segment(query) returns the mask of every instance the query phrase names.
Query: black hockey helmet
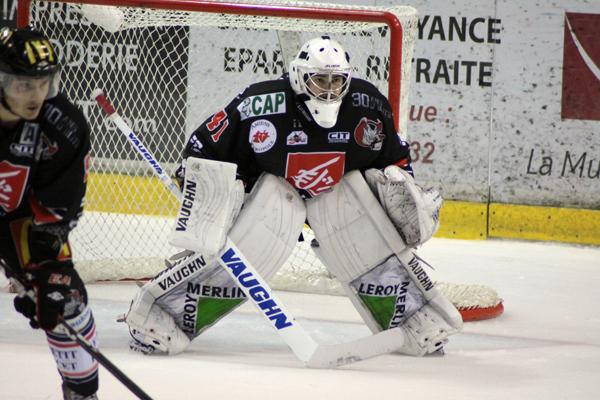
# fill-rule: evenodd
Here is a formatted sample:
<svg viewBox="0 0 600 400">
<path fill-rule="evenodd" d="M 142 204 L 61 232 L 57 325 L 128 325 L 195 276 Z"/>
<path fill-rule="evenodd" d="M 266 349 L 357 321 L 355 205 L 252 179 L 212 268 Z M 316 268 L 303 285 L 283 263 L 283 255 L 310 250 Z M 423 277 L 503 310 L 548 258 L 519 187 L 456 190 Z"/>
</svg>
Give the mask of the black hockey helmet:
<svg viewBox="0 0 600 400">
<path fill-rule="evenodd" d="M 52 76 L 58 71 L 58 58 L 53 46 L 45 35 L 37 31 L 30 28 L 17 29 L 7 27 L 0 29 L 0 72 L 11 75 L 15 75 L 35 77 Z"/>
</svg>

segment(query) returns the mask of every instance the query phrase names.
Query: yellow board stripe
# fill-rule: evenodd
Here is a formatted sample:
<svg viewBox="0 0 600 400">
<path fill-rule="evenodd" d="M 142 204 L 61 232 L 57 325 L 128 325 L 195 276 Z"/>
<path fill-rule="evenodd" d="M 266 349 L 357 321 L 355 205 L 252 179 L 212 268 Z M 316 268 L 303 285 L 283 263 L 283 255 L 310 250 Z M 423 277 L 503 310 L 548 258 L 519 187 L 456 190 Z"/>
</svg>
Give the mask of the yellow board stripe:
<svg viewBox="0 0 600 400">
<path fill-rule="evenodd" d="M 440 212 L 440 228 L 435 236 L 445 238 L 469 239 L 506 238 L 567 242 L 572 243 L 600 245 L 600 210 L 575 209 L 491 203 L 492 204 L 446 200 Z M 88 191 L 86 198 L 86 210 L 131 214 L 162 216 L 176 216 L 178 203 L 157 178 L 110 174 L 90 173 Z"/>
<path fill-rule="evenodd" d="M 132 176 L 117 174 L 90 173 L 88 179 L 88 187 L 85 202 L 85 209 L 91 211 L 160 216 L 175 216 L 178 209 L 178 203 L 174 197 L 157 178 L 149 177 Z"/>
<path fill-rule="evenodd" d="M 438 237 L 475 240 L 476 239 L 486 239 L 487 235 L 487 204 L 458 201 L 444 201 L 440 214 L 440 227 L 435 236 Z"/>
<path fill-rule="evenodd" d="M 600 210 L 593 210 L 520 205 L 490 204 L 490 223 L 489 236 L 494 237 L 566 242 L 572 243 L 600 245 Z"/>
</svg>

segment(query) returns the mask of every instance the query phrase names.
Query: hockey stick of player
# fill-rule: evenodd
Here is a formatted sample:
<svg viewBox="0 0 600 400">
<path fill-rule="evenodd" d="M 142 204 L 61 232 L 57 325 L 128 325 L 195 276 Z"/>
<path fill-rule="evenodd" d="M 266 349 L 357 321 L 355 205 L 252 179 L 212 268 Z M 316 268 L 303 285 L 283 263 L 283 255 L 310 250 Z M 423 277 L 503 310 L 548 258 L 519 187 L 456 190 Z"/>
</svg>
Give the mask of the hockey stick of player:
<svg viewBox="0 0 600 400">
<path fill-rule="evenodd" d="M 65 321 L 61 317 L 59 324 L 61 326 L 69 332 L 69 336 L 74 340 L 93 358 L 126 387 L 141 400 L 152 400 L 152 398 L 148 395 L 117 367 L 97 348 L 90 343 L 79 333 Z M 27 295 L 25 289 L 23 277 L 15 273 L 11 273 L 10 280 L 18 293 Z M 8 270 L 4 261 L 4 260 L 0 259 L 0 264 L 7 272 Z"/>
<path fill-rule="evenodd" d="M 296 356 L 308 366 L 316 368 L 331 368 L 399 350 L 404 342 L 404 332 L 398 328 L 391 329 L 347 343 L 328 345 L 319 345 L 294 318 L 274 294 L 274 292 L 228 236 L 225 246 L 218 258 L 221 265 L 238 284 L 247 297 L 252 301 L 261 313 L 277 331 Z M 106 98 L 101 89 L 95 89 L 92 96 L 101 107 L 107 116 L 128 139 L 142 156 L 152 167 L 154 172 L 176 197 L 181 201 L 182 195 L 179 189 L 169 177 L 154 156 L 150 153 L 132 130 Z M 262 296 L 257 296 L 255 292 L 260 292 Z"/>
</svg>

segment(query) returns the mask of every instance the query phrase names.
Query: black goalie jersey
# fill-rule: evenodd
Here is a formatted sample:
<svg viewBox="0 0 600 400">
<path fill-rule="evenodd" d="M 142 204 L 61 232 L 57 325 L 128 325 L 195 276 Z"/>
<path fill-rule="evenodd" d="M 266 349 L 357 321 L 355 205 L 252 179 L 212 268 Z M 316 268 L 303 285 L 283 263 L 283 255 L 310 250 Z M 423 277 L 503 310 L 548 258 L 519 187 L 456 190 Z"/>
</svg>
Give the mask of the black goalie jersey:
<svg viewBox="0 0 600 400">
<path fill-rule="evenodd" d="M 331 128 L 323 128 L 316 124 L 304 104 L 292 90 L 288 78 L 283 79 L 261 82 L 250 86 L 224 109 L 217 112 L 201 125 L 191 136 L 184 151 L 184 159 L 191 156 L 229 162 L 238 164 L 238 177 L 251 185 L 263 171 L 286 178 L 304 197 L 314 197 L 326 191 L 339 182 L 344 174 L 355 169 L 382 168 L 394 164 L 410 170 L 409 146 L 400 139 L 395 130 L 391 109 L 388 101 L 372 84 L 360 79 L 352 78 L 350 89 L 343 99 L 336 124 Z M 183 178 L 183 167 L 176 173 L 179 179 Z"/>
</svg>

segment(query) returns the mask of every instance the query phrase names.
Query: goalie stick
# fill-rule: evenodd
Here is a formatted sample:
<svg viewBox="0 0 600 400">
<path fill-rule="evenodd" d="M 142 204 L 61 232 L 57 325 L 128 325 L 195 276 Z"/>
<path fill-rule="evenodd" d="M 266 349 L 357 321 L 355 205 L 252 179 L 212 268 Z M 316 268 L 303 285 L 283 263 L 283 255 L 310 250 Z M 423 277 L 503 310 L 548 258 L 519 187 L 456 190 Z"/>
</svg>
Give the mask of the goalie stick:
<svg viewBox="0 0 600 400">
<path fill-rule="evenodd" d="M 238 284 L 247 297 L 252 301 L 259 311 L 277 331 L 296 356 L 307 366 L 313 368 L 331 368 L 352 363 L 358 361 L 399 350 L 404 343 L 405 337 L 403 331 L 399 328 L 394 328 L 369 336 L 345 343 L 326 345 L 318 344 L 295 319 L 252 265 L 244 256 L 228 236 L 225 246 L 217 258 L 220 264 Z M 180 190 L 166 173 L 159 163 L 115 109 L 106 97 L 101 89 L 95 89 L 92 94 L 93 99 L 98 103 L 107 116 L 127 138 L 146 161 L 151 165 L 154 172 L 167 188 L 181 201 L 182 195 Z M 258 284 L 281 311 L 276 319 L 271 319 L 269 310 L 262 310 L 259 301 L 252 296 L 252 291 Z M 240 271 L 244 271 L 244 279 L 250 274 L 257 284 L 247 288 L 239 279 Z"/>
<path fill-rule="evenodd" d="M 78 332 L 65 321 L 61 319 L 59 325 L 67 331 L 72 340 L 73 340 L 78 344 L 93 358 L 134 394 L 141 400 L 152 400 L 152 398 L 148 395 L 136 384 L 116 366 L 97 348 L 90 343 Z M 23 282 L 23 278 L 11 270 L 11 276 L 9 279 L 16 292 L 20 294 L 25 294 L 25 288 Z M 0 259 L 0 267 L 8 271 L 4 261 L 5 260 Z"/>
</svg>

